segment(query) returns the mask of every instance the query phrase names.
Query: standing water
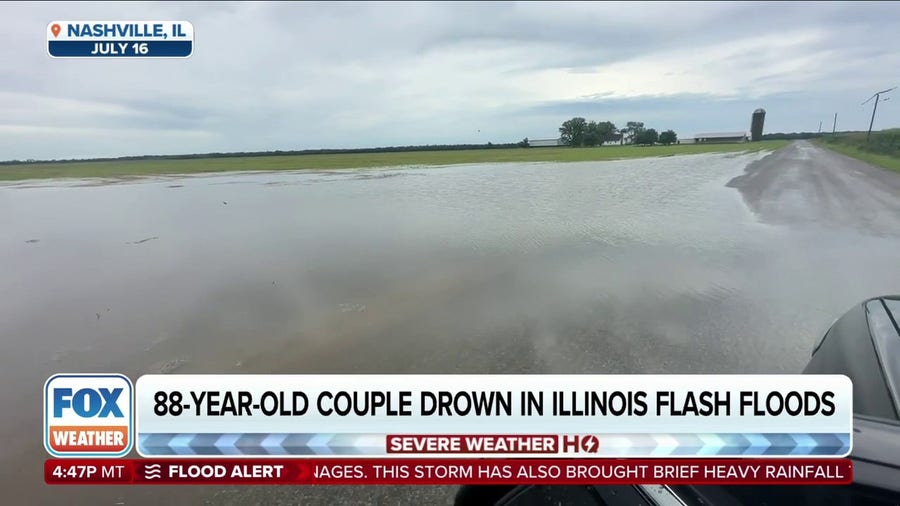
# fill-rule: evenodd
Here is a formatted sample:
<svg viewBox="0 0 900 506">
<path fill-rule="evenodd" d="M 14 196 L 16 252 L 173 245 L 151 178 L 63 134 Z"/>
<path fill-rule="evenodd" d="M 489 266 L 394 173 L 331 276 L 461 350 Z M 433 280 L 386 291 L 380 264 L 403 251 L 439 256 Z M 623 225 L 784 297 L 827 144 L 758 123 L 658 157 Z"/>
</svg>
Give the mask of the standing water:
<svg viewBox="0 0 900 506">
<path fill-rule="evenodd" d="M 23 502 L 63 499 L 110 504 L 127 495 L 129 504 L 222 493 L 215 489 L 61 489 L 41 486 L 40 390 L 52 372 L 115 371 L 134 377 L 151 372 L 623 373 L 796 372 L 804 366 L 814 341 L 849 305 L 872 294 L 900 291 L 896 258 L 900 237 L 851 229 L 762 222 L 727 183 L 764 154 L 701 155 L 607 162 L 508 164 L 323 172 L 249 173 L 102 183 L 87 181 L 10 184 L 0 187 L 0 382 L 0 403 L 22 408 L 2 415 L 2 483 Z"/>
</svg>

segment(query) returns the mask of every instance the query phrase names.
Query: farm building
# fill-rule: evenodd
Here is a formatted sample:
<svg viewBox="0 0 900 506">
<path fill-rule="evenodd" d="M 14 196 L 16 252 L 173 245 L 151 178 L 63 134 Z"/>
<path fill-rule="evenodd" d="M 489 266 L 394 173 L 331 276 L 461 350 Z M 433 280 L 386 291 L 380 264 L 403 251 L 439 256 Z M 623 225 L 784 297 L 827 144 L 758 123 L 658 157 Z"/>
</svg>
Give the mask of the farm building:
<svg viewBox="0 0 900 506">
<path fill-rule="evenodd" d="M 749 139 L 746 132 L 722 132 L 720 133 L 705 133 L 695 134 L 693 137 L 695 143 L 730 143 L 747 142 Z"/>
<path fill-rule="evenodd" d="M 763 130 L 766 111 L 761 108 L 755 110 L 752 116 L 751 127 L 751 140 L 755 142 L 762 140 Z"/>
<path fill-rule="evenodd" d="M 624 144 L 625 137 L 623 133 L 614 133 L 606 136 L 603 140 L 603 145 L 620 145 Z"/>
<path fill-rule="evenodd" d="M 530 147 L 550 147 L 559 146 L 563 145 L 560 139 L 529 139 L 528 143 Z"/>
</svg>

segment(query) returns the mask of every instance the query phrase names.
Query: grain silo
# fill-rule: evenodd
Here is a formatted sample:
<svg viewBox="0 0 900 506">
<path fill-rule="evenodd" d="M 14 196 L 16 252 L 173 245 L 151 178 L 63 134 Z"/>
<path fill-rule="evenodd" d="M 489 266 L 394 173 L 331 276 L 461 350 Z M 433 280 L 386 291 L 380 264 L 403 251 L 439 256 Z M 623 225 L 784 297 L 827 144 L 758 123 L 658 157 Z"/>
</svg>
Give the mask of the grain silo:
<svg viewBox="0 0 900 506">
<path fill-rule="evenodd" d="M 762 140 L 763 130 L 766 111 L 760 107 L 759 109 L 755 110 L 752 116 L 751 129 L 751 141 L 758 141 Z"/>
</svg>

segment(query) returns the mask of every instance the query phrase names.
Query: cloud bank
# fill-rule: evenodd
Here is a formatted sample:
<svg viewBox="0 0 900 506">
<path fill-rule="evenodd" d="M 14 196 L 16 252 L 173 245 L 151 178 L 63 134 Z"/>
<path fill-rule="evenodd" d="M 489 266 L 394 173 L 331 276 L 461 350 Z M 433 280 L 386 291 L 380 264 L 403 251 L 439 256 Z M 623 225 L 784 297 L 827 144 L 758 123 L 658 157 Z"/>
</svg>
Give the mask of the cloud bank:
<svg viewBox="0 0 900 506">
<path fill-rule="evenodd" d="M 575 115 L 622 124 L 633 119 L 687 136 L 700 131 L 749 129 L 750 113 L 759 106 L 768 109 L 766 131 L 789 131 L 830 130 L 833 113 L 838 112 L 838 129 L 866 129 L 871 108 L 859 104 L 875 91 L 900 84 L 900 58 L 895 34 L 900 33 L 900 3 L 510 3 L 250 3 L 62 3 L 0 4 L 0 112 L 0 159 L 57 158 L 443 143 L 504 142 L 555 136 L 559 123 Z M 51 59 L 46 53 L 45 28 L 52 19 L 186 19 L 195 27 L 195 54 L 186 60 L 119 60 Z M 900 99 L 880 105 L 875 128 L 900 126 Z"/>
</svg>

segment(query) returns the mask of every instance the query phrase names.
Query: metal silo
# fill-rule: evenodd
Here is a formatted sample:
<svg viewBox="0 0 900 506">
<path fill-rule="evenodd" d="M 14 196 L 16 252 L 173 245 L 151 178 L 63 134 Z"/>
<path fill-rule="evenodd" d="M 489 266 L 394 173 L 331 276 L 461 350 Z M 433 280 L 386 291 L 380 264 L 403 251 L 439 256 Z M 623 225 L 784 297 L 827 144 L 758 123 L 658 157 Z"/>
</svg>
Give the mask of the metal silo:
<svg viewBox="0 0 900 506">
<path fill-rule="evenodd" d="M 764 122 L 766 112 L 763 108 L 759 108 L 753 112 L 751 126 L 751 141 L 759 141 L 762 139 Z"/>
</svg>

